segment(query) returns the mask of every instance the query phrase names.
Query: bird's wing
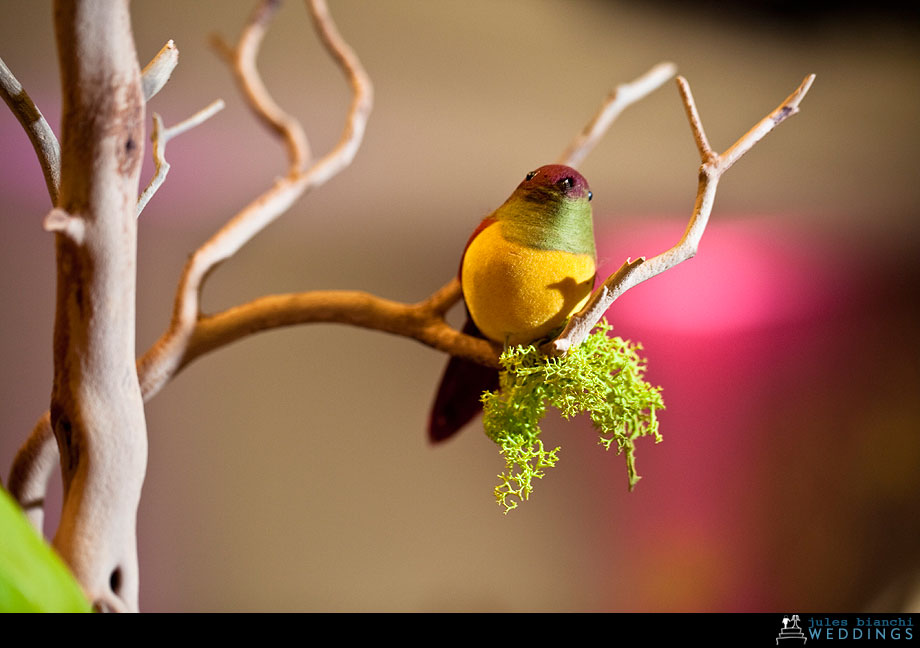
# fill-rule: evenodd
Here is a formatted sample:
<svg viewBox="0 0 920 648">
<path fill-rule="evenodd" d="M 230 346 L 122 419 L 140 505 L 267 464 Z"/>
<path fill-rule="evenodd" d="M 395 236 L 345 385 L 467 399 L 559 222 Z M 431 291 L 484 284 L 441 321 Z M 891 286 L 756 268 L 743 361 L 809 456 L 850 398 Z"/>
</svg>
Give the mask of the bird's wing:
<svg viewBox="0 0 920 648">
<path fill-rule="evenodd" d="M 438 388 L 429 419 L 429 439 L 433 442 L 439 442 L 447 439 L 456 433 L 482 410 L 481 396 L 484 391 L 493 391 L 498 389 L 498 370 L 471 361 L 456 357 L 451 357 L 446 367 Z M 457 276 L 462 278 L 462 268 L 466 252 L 472 241 L 484 230 L 498 221 L 491 215 L 483 219 L 468 239 L 461 257 Z M 467 311 L 467 320 L 462 330 L 463 333 L 477 337 L 484 338 Z"/>
<path fill-rule="evenodd" d="M 462 282 L 462 269 L 465 256 L 467 250 L 475 238 L 484 230 L 488 227 L 496 223 L 498 221 L 492 214 L 483 219 L 481 222 L 473 232 L 469 238 L 464 248 L 463 253 L 461 256 L 458 272 L 458 277 L 460 277 Z M 483 337 L 480 333 L 478 337 Z"/>
</svg>

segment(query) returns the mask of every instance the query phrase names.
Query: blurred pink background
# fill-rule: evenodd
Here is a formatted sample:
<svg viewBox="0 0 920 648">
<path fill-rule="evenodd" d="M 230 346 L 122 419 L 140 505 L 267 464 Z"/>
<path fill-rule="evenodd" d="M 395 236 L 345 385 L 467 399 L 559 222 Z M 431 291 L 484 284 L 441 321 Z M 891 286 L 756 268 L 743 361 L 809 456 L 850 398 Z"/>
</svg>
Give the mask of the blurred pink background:
<svg viewBox="0 0 920 648">
<path fill-rule="evenodd" d="M 524 506 L 504 517 L 491 494 L 503 461 L 478 422 L 443 447 L 429 447 L 424 431 L 429 403 L 446 357 L 405 339 L 339 326 L 304 326 L 255 336 L 197 361 L 148 404 L 149 466 L 138 522 L 143 611 L 485 611 L 565 611 L 920 610 L 920 345 L 918 331 L 920 185 L 916 168 L 920 82 L 916 16 L 875 13 L 726 15 L 715 2 L 691 12 L 669 3 L 468 1 L 449 3 L 331 1 L 331 13 L 375 80 L 376 104 L 364 145 L 352 167 L 294 208 L 212 276 L 205 289 L 204 306 L 212 311 L 271 292 L 353 287 L 407 302 L 422 299 L 453 276 L 465 238 L 482 216 L 501 203 L 528 170 L 552 160 L 589 119 L 609 89 L 663 60 L 675 61 L 692 86 L 710 141 L 721 151 L 775 106 L 811 71 L 818 77 L 799 115 L 782 125 L 725 176 L 697 258 L 626 294 L 607 314 L 618 334 L 644 343 L 650 380 L 664 389 L 663 443 L 638 442 L 639 486 L 627 494 L 624 460 L 601 450 L 587 421 L 546 420 L 545 441 L 562 446 L 561 459 Z M 209 234 L 284 171 L 283 151 L 248 115 L 224 66 L 206 47 L 210 31 L 235 39 L 252 2 L 163 0 L 133 3 L 136 40 L 142 65 L 171 37 L 180 48 L 180 63 L 169 85 L 147 106 L 171 125 L 221 96 L 228 109 L 169 145 L 170 177 L 141 217 L 139 232 L 138 352 L 145 350 L 165 328 L 183 261 Z M 39 227 L 50 202 L 26 136 L 4 106 L 0 110 L 0 478 L 6 479 L 14 452 L 49 402 L 54 276 L 52 237 Z M 628 256 L 653 255 L 678 240 L 693 204 L 698 160 L 676 89 L 670 83 L 624 115 L 581 169 L 594 189 L 598 252 L 608 272 Z M 301 2 L 286 3 L 265 42 L 259 66 L 277 101 L 302 119 L 316 152 L 336 142 L 350 95 L 337 70 L 319 48 Z M 0 53 L 57 130 L 60 116 L 50 2 L 0 2 Z"/>
</svg>

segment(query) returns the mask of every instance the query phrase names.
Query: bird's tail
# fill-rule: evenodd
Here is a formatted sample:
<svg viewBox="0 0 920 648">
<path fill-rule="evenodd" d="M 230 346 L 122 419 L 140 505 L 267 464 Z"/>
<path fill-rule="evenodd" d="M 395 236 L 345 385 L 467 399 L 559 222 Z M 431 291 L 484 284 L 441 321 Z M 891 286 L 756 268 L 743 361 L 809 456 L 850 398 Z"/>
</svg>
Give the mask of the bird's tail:
<svg viewBox="0 0 920 648">
<path fill-rule="evenodd" d="M 497 390 L 499 385 L 499 374 L 497 369 L 489 367 L 458 357 L 451 357 L 448 363 L 440 383 L 431 412 L 428 431 L 430 441 L 436 443 L 448 439 L 470 422 L 482 409 L 481 397 L 483 392 Z M 463 329 L 464 333 L 479 337 L 484 337 L 469 317 Z"/>
</svg>

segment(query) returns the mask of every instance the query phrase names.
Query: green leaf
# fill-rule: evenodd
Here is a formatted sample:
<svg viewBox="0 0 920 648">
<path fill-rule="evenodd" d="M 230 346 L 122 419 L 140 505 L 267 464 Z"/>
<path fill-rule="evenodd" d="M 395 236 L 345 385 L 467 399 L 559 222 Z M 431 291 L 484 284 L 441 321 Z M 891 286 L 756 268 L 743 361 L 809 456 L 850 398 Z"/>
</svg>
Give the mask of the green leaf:
<svg viewBox="0 0 920 648">
<path fill-rule="evenodd" d="M 0 612 L 91 612 L 91 606 L 70 571 L 59 557 L 36 532 L 18 506 L 6 491 L 0 488 Z"/>
<path fill-rule="evenodd" d="M 629 489 L 633 488 L 640 478 L 635 469 L 635 440 L 641 436 L 653 436 L 657 444 L 661 439 L 656 411 L 664 408 L 660 387 L 653 387 L 643 379 L 647 363 L 638 353 L 642 346 L 607 335 L 612 328 L 603 320 L 584 343 L 560 359 L 542 356 L 534 345 L 507 348 L 501 357 L 500 389 L 495 392 L 486 392 L 483 396 L 485 432 L 499 447 L 507 465 L 494 494 L 506 513 L 528 499 L 533 489 L 533 479 L 543 479 L 545 468 L 553 467 L 558 460 L 559 446 L 548 452 L 539 438 L 541 421 L 548 405 L 557 408 L 563 417 L 569 418 L 586 411 L 599 435 L 599 443 L 608 449 L 615 447 L 618 454 L 625 454 Z"/>
</svg>

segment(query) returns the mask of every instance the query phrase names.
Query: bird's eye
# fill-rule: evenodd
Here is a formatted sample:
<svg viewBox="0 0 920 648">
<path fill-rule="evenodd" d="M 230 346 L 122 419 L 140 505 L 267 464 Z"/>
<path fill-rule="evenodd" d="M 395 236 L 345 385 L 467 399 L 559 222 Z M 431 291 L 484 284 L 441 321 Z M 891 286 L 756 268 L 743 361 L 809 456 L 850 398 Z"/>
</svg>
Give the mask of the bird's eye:
<svg viewBox="0 0 920 648">
<path fill-rule="evenodd" d="M 536 171 L 530 171 L 525 177 L 525 181 L 528 181 L 534 178 L 536 174 Z"/>
<path fill-rule="evenodd" d="M 588 194 L 588 201 L 591 201 L 593 197 L 593 191 L 592 193 L 589 189 Z"/>
<path fill-rule="evenodd" d="M 565 192 L 569 191 L 574 185 L 574 180 L 570 177 L 566 177 L 558 181 L 557 185 Z"/>
</svg>

